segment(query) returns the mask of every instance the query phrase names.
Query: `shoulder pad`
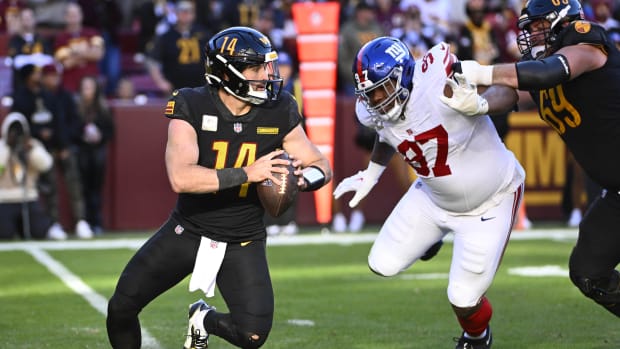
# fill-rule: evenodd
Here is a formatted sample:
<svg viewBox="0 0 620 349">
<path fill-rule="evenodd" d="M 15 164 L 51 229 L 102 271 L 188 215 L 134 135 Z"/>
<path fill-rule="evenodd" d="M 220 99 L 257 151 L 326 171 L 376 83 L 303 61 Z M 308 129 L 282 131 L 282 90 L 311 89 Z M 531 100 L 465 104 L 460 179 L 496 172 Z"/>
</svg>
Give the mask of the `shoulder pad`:
<svg viewBox="0 0 620 349">
<path fill-rule="evenodd" d="M 606 47 L 610 46 L 605 29 L 599 25 L 588 21 L 578 20 L 570 23 L 567 27 L 563 29 L 558 40 L 559 48 L 567 46 L 576 45 L 582 43 L 593 44 Z"/>
</svg>

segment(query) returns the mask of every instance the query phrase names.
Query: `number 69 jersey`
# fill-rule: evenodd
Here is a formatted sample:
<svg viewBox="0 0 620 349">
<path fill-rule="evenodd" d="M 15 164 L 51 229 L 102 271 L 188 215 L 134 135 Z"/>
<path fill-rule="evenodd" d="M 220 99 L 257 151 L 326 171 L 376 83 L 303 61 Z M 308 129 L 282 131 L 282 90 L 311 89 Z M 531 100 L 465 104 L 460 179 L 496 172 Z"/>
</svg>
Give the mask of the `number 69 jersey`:
<svg viewBox="0 0 620 349">
<path fill-rule="evenodd" d="M 443 93 L 446 79 L 451 72 L 452 56 L 446 43 L 440 43 L 430 49 L 424 57 L 416 62 L 411 94 L 404 111 L 404 115 L 394 121 L 383 121 L 381 125 L 375 123 L 362 101 L 358 100 L 356 106 L 356 114 L 362 124 L 376 129 L 381 142 L 388 143 L 399 152 L 415 171 L 420 180 L 415 184 L 422 186 L 433 202 L 442 209 L 460 214 L 478 214 L 497 204 L 506 193 L 512 193 L 523 183 L 525 176 L 524 171 L 512 152 L 507 149 L 499 137 L 493 124 L 488 116 L 471 117 L 458 113 L 441 102 L 439 98 Z"/>
</svg>

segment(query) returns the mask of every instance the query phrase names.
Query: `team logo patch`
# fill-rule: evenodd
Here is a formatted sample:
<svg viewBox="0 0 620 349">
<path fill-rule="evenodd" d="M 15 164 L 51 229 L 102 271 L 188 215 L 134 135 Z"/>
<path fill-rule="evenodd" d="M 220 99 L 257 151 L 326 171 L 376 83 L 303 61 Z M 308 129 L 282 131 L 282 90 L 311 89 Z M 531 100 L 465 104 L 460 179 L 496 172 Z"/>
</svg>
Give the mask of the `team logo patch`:
<svg viewBox="0 0 620 349">
<path fill-rule="evenodd" d="M 172 115 L 174 113 L 174 109 L 175 103 L 174 101 L 168 101 L 165 110 L 165 115 Z"/>
<path fill-rule="evenodd" d="M 179 235 L 183 233 L 184 229 L 181 225 L 177 225 L 174 230 L 177 235 Z"/>
<path fill-rule="evenodd" d="M 279 128 L 275 127 L 257 127 L 256 132 L 258 134 L 275 135 L 279 134 Z"/>
<path fill-rule="evenodd" d="M 589 22 L 583 21 L 576 21 L 574 27 L 577 32 L 583 34 L 588 33 L 591 29 L 591 25 Z"/>
<path fill-rule="evenodd" d="M 202 114 L 202 120 L 201 129 L 204 131 L 217 131 L 218 124 L 218 120 L 217 116 L 209 115 L 204 114 L 203 116 Z"/>
<path fill-rule="evenodd" d="M 233 124 L 233 129 L 235 133 L 239 133 L 243 131 L 243 125 L 244 124 L 237 122 Z"/>
</svg>

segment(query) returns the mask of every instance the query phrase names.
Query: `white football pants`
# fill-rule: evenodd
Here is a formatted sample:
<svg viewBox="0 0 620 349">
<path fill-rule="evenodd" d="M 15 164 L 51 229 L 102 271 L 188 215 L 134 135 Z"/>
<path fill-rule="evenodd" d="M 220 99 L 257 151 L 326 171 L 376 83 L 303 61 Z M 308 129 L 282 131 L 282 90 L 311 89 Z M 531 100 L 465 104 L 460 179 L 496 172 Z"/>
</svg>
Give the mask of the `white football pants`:
<svg viewBox="0 0 620 349">
<path fill-rule="evenodd" d="M 392 276 L 408 268 L 423 255 L 434 244 L 450 233 L 454 234 L 453 254 L 449 274 L 448 297 L 451 304 L 463 308 L 475 306 L 490 286 L 500 263 L 516 217 L 523 193 L 523 184 L 513 193 L 503 195 L 498 204 L 480 215 L 457 215 L 446 211 L 436 206 L 420 188 L 423 184 L 416 181 L 398 203 L 383 225 L 369 253 L 368 262 L 371 269 L 381 275 Z"/>
</svg>

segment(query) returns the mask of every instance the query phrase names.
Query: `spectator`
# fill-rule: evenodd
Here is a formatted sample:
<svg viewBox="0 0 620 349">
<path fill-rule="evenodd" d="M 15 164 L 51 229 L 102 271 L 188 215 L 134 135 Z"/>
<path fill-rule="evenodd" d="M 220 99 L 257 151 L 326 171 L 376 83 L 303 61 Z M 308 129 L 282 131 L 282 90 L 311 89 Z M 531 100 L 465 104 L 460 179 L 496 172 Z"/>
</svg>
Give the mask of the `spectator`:
<svg viewBox="0 0 620 349">
<path fill-rule="evenodd" d="M 65 10 L 65 19 L 66 23 L 64 31 L 57 36 L 55 44 L 55 59 L 63 65 L 63 74 L 62 78 L 65 88 L 74 94 L 77 92 L 80 81 L 84 76 L 100 76 L 100 71 L 98 66 L 104 55 L 105 51 L 103 38 L 99 32 L 92 28 L 83 27 L 82 23 L 83 19 L 83 15 L 81 7 L 76 3 L 68 3 Z"/>
<path fill-rule="evenodd" d="M 36 21 L 33 9 L 28 7 L 24 7 L 20 9 L 17 19 L 19 25 L 17 32 L 10 36 L 8 44 L 8 56 L 12 58 L 13 74 L 13 90 L 15 90 L 19 81 L 18 74 L 18 70 L 26 64 L 45 65 L 53 60 L 53 43 L 47 38 L 40 35 L 36 32 Z"/>
<path fill-rule="evenodd" d="M 401 26 L 395 27 L 391 30 L 390 35 L 399 39 L 405 43 L 414 57 L 414 59 L 419 59 L 434 45 L 433 30 L 424 24 L 421 19 L 419 10 L 415 7 L 410 7 L 404 14 L 403 22 Z"/>
<path fill-rule="evenodd" d="M 146 1 L 134 9 L 134 15 L 138 28 L 138 51 L 145 54 L 153 43 L 154 38 L 167 32 L 176 22 L 176 15 L 174 9 L 174 2 L 163 0 L 155 0 L 153 1 Z"/>
<path fill-rule="evenodd" d="M 64 16 L 66 7 L 70 0 L 29 0 L 35 11 L 36 19 L 40 27 L 46 29 L 51 33 L 55 33 L 60 30 L 65 26 L 65 16 Z"/>
<path fill-rule="evenodd" d="M 341 28 L 340 35 L 338 57 L 337 64 L 339 91 L 349 96 L 353 96 L 355 88 L 353 79 L 350 72 L 351 66 L 357 52 L 364 44 L 373 39 L 385 34 L 376 19 L 375 14 L 375 8 L 365 1 L 360 1 L 356 6 L 352 18 L 345 21 Z"/>
<path fill-rule="evenodd" d="M 5 117 L 1 128 L 0 151 L 0 240 L 12 239 L 20 235 L 25 238 L 43 239 L 47 236 L 52 239 L 65 239 L 66 235 L 54 235 L 52 231 L 48 232 L 51 222 L 38 201 L 37 178 L 40 173 L 49 170 L 52 165 L 52 157 L 38 140 L 30 137 L 28 122 L 22 114 L 17 112 L 12 112 Z"/>
<path fill-rule="evenodd" d="M 50 145 L 48 149 L 54 158 L 54 167 L 40 176 L 40 186 L 47 189 L 42 192 L 50 215 L 55 222 L 60 222 L 59 211 L 60 203 L 58 185 L 59 179 L 56 174 L 58 169 L 62 174 L 65 186 L 69 195 L 69 201 L 74 221 L 76 222 L 75 229 L 76 236 L 83 239 L 92 238 L 94 234 L 91 228 L 85 220 L 85 208 L 77 157 L 77 139 L 80 126 L 73 94 L 65 89 L 62 84 L 60 71 L 56 64 L 48 64 L 42 68 L 42 87 L 51 97 L 56 106 L 54 118 L 57 119 L 63 130 L 56 142 Z"/>
<path fill-rule="evenodd" d="M 377 0 L 376 2 L 377 6 L 376 17 L 379 24 L 381 25 L 383 33 L 386 34 L 390 33 L 395 27 L 399 27 L 403 24 L 405 17 L 405 12 L 401 9 L 399 5 L 399 1 L 395 0 Z"/>
<path fill-rule="evenodd" d="M 6 0 L 4 1 L 0 1 L 0 32 L 4 32 L 9 36 L 14 34 L 19 31 L 19 15 L 20 9 L 27 6 L 26 0 Z"/>
<path fill-rule="evenodd" d="M 205 84 L 203 58 L 204 60 L 204 48 L 209 35 L 205 29 L 195 23 L 195 9 L 193 1 L 181 0 L 176 5 L 177 23 L 163 35 L 156 37 L 154 44 L 147 57 L 146 62 L 147 68 L 157 87 L 161 91 L 162 95 L 169 94 L 172 90 L 184 87 L 197 87 Z"/>
<path fill-rule="evenodd" d="M 102 210 L 102 196 L 106 170 L 107 152 L 107 144 L 112 139 L 114 132 L 114 124 L 111 111 L 108 105 L 107 101 L 95 76 L 86 76 L 81 80 L 77 102 L 78 112 L 81 118 L 82 125 L 78 158 L 86 207 L 86 219 L 96 234 L 101 234 L 103 225 Z"/>
<path fill-rule="evenodd" d="M 105 78 L 105 92 L 106 96 L 113 96 L 120 78 L 121 72 L 121 56 L 119 32 L 123 21 L 123 14 L 116 0 L 77 0 L 83 10 L 84 14 L 83 26 L 96 29 L 101 34 L 104 42 L 104 53 L 99 65 L 100 71 Z"/>
<path fill-rule="evenodd" d="M 135 86 L 131 79 L 127 78 L 121 78 L 117 86 L 116 94 L 116 98 L 122 100 L 133 101 L 136 96 Z"/>
</svg>

